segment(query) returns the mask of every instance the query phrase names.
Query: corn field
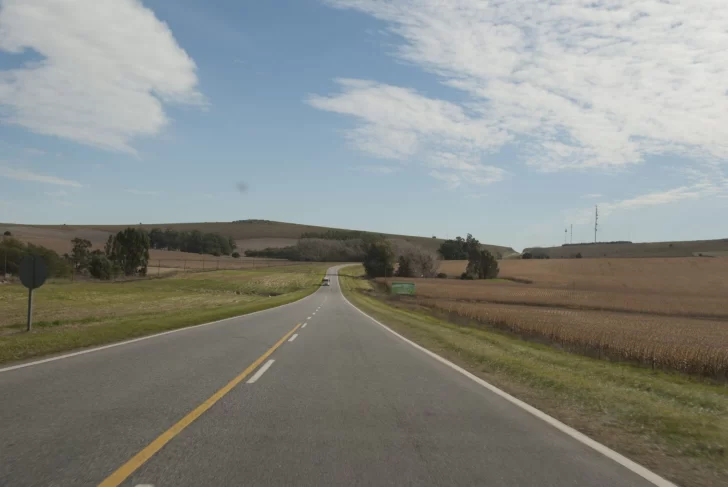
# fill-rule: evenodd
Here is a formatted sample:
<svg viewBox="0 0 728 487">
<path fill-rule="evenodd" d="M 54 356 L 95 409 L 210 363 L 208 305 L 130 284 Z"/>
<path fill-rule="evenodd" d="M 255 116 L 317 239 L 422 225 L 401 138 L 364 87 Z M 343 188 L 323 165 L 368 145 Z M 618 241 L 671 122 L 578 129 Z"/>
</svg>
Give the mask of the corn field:
<svg viewBox="0 0 728 487">
<path fill-rule="evenodd" d="M 519 262 L 513 266 L 502 266 L 501 277 L 507 270 L 530 285 L 507 280 L 465 281 L 450 279 L 415 279 L 417 294 L 414 298 L 401 297 L 403 304 L 410 303 L 441 311 L 475 324 L 491 326 L 528 338 L 550 342 L 571 351 L 601 358 L 643 364 L 653 368 L 672 370 L 724 380 L 728 379 L 728 285 L 722 276 L 728 276 L 728 259 L 615 259 Z"/>
</svg>

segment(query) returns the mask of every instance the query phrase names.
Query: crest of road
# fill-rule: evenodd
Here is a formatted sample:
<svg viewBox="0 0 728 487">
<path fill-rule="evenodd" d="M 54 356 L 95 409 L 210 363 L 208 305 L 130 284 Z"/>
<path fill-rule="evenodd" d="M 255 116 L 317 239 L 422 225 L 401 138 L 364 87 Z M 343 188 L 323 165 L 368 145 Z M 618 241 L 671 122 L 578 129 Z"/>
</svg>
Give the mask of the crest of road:
<svg viewBox="0 0 728 487">
<path fill-rule="evenodd" d="M 336 267 L 328 271 L 332 284 L 297 302 L 266 311 L 99 348 L 0 369 L 0 485 L 5 486 L 263 486 L 267 485 L 352 486 L 595 486 L 612 487 L 670 485 L 639 466 L 514 401 L 461 370 L 410 343 L 353 307 L 340 292 Z"/>
</svg>

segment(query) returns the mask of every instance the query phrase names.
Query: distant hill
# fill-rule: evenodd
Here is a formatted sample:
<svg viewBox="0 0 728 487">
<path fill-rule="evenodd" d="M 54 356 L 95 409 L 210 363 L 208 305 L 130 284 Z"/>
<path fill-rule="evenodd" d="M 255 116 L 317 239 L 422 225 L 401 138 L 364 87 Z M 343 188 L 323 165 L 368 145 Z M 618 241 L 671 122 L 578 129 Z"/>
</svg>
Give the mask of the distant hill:
<svg viewBox="0 0 728 487">
<path fill-rule="evenodd" d="M 80 237 L 90 240 L 98 248 L 102 247 L 108 236 L 130 226 L 138 227 L 150 230 L 154 228 L 171 229 L 182 231 L 198 230 L 202 232 L 214 232 L 235 239 L 240 251 L 270 247 L 277 248 L 295 244 L 303 233 L 322 233 L 332 230 L 347 231 L 343 229 L 261 220 L 242 220 L 234 222 L 206 222 L 194 223 L 118 225 L 22 225 L 0 224 L 0 233 L 9 230 L 19 239 L 48 247 L 62 253 L 71 251 L 70 239 Z M 436 251 L 444 240 L 427 237 L 388 234 L 384 234 L 387 238 L 404 240 L 428 249 Z M 485 244 L 484 247 L 493 252 L 497 252 L 504 256 L 516 253 L 511 247 Z"/>
<path fill-rule="evenodd" d="M 579 253 L 585 258 L 607 258 L 673 257 L 708 256 L 728 256 L 728 239 L 719 239 L 715 240 L 680 241 L 666 242 L 630 243 L 613 243 L 577 244 L 555 247 L 535 247 L 524 249 L 524 252 L 543 253 L 551 258 L 569 258 Z"/>
</svg>

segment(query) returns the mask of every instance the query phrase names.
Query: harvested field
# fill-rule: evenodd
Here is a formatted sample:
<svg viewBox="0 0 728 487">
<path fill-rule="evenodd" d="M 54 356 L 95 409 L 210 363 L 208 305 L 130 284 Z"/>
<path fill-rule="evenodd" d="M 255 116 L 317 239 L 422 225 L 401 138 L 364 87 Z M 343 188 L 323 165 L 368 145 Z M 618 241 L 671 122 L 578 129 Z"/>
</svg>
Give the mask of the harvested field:
<svg viewBox="0 0 728 487">
<path fill-rule="evenodd" d="M 724 277 L 728 274 L 728 259 L 673 258 L 669 259 L 593 259 L 500 261 L 500 279 L 485 281 L 464 281 L 453 279 L 416 279 L 417 297 L 400 299 L 403 304 L 418 305 L 448 313 L 453 317 L 504 329 L 529 338 L 543 339 L 575 351 L 605 358 L 637 362 L 655 367 L 724 379 L 728 377 L 728 283 Z M 451 275 L 464 268 L 465 262 L 445 261 L 439 269 Z"/>
</svg>

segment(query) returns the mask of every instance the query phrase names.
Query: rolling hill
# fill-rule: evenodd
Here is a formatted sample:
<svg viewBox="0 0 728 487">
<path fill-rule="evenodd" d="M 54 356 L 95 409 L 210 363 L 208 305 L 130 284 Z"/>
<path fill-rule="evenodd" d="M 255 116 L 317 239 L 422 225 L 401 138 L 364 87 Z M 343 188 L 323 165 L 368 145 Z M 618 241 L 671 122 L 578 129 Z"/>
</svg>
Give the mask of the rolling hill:
<svg viewBox="0 0 728 487">
<path fill-rule="evenodd" d="M 524 252 L 542 253 L 552 258 L 569 258 L 579 253 L 585 258 L 621 258 L 660 257 L 689 257 L 702 255 L 707 256 L 728 256 L 728 239 L 718 239 L 714 240 L 681 241 L 665 242 L 631 243 L 617 243 L 577 244 L 555 247 L 536 247 L 524 249 Z"/>
<path fill-rule="evenodd" d="M 10 230 L 15 238 L 50 248 L 60 253 L 70 252 L 71 248 L 70 240 L 76 236 L 90 240 L 96 248 L 102 248 L 109 234 L 118 232 L 129 226 L 133 226 L 150 230 L 154 228 L 171 229 L 182 231 L 198 230 L 202 232 L 214 232 L 235 239 L 240 251 L 270 247 L 279 248 L 295 244 L 303 233 L 319 233 L 331 230 L 345 230 L 334 228 L 263 220 L 243 220 L 234 222 L 218 222 L 159 224 L 111 225 L 26 225 L 0 224 L 0 233 Z M 443 240 L 434 238 L 391 234 L 385 234 L 386 238 L 403 240 L 434 251 L 438 249 Z M 491 251 L 505 256 L 516 253 L 511 247 L 486 244 L 483 246 Z M 156 254 L 153 258 L 164 258 L 168 256 Z M 167 251 L 154 251 L 158 253 Z"/>
</svg>

